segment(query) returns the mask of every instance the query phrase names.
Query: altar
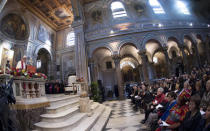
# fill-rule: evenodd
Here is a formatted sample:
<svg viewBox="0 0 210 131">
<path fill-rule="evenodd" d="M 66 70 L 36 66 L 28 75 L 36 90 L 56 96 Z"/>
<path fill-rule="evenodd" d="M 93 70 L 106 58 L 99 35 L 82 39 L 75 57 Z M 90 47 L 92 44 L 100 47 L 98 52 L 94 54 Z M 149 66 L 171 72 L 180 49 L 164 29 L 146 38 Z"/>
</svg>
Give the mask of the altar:
<svg viewBox="0 0 210 131">
<path fill-rule="evenodd" d="M 44 108 L 50 105 L 45 93 L 45 80 L 42 78 L 27 78 L 24 76 L 13 76 L 9 74 L 0 74 L 0 79 L 1 83 L 7 83 L 12 77 L 13 81 L 13 86 L 12 84 L 13 92 L 14 96 L 16 100 L 16 104 L 10 105 L 11 112 L 13 112 L 13 117 L 16 117 L 15 121 L 21 124 L 19 124 L 20 128 L 19 130 L 29 130 L 33 129 L 34 123 L 41 121 L 40 120 L 40 115 L 44 113 L 45 109 Z"/>
</svg>

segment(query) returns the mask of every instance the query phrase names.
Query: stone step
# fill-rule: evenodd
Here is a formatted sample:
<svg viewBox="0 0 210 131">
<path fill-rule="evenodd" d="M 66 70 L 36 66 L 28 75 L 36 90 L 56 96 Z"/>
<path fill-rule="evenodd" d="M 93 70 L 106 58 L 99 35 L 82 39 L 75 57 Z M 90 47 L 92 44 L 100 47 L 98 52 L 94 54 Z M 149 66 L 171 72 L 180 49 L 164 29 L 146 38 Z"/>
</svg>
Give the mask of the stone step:
<svg viewBox="0 0 210 131">
<path fill-rule="evenodd" d="M 91 105 L 91 111 L 93 111 L 98 108 L 100 104 L 96 102 L 93 102 Z"/>
<path fill-rule="evenodd" d="M 73 128 L 77 126 L 81 123 L 81 121 L 87 117 L 87 113 L 78 113 L 74 115 L 70 118 L 65 121 L 61 122 L 54 123 L 50 122 L 40 122 L 35 124 L 37 130 L 42 131 L 69 131 Z"/>
<path fill-rule="evenodd" d="M 106 107 L 105 111 L 104 112 L 100 117 L 93 127 L 92 127 L 90 131 L 102 131 L 106 125 L 109 119 L 111 112 L 112 111 L 110 107 Z"/>
<path fill-rule="evenodd" d="M 51 106 L 46 108 L 47 114 L 53 114 L 61 112 L 66 110 L 72 107 L 78 106 L 79 102 L 79 99 L 74 99 L 76 100 L 72 100 L 68 102 L 62 103 L 60 103 L 56 105 Z"/>
<path fill-rule="evenodd" d="M 55 105 L 64 103 L 77 99 L 79 99 L 79 95 L 60 95 L 58 96 L 49 96 L 47 97 L 50 103 L 50 106 L 55 106 Z"/>
<path fill-rule="evenodd" d="M 88 117 L 82 121 L 81 122 L 78 126 L 72 129 L 72 131 L 88 131 L 92 128 L 99 118 L 102 113 L 104 112 L 105 108 L 105 106 L 101 104 L 100 105 L 96 110 L 95 110 L 93 115 L 89 117 Z"/>
<path fill-rule="evenodd" d="M 53 114 L 45 114 L 41 115 L 42 121 L 43 122 L 53 122 L 51 123 L 56 122 L 61 122 L 66 120 L 73 116 L 74 114 L 79 113 L 79 109 L 76 105 L 75 107 L 70 108 L 61 112 L 60 112 Z"/>
</svg>

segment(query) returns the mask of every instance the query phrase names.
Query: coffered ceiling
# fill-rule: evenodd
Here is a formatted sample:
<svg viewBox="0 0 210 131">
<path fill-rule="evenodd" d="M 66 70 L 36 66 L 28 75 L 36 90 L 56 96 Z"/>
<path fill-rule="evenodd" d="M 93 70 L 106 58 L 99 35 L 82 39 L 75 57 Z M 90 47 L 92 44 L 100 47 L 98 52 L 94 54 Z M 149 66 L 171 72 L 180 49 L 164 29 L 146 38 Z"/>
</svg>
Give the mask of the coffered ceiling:
<svg viewBox="0 0 210 131">
<path fill-rule="evenodd" d="M 18 0 L 19 2 L 27 8 L 33 13 L 37 16 L 43 21 L 56 31 L 64 29 L 71 25 L 74 19 L 73 12 L 72 4 L 71 1 L 75 1 L 79 2 L 76 0 Z M 87 4 L 93 2 L 98 0 L 81 0 L 82 4 Z"/>
<path fill-rule="evenodd" d="M 55 30 L 60 30 L 65 28 L 72 24 L 74 18 L 73 16 L 73 12 L 72 7 L 71 0 L 18 0 L 18 1 L 30 10 L 30 11 L 36 15 L 47 24 Z"/>
</svg>

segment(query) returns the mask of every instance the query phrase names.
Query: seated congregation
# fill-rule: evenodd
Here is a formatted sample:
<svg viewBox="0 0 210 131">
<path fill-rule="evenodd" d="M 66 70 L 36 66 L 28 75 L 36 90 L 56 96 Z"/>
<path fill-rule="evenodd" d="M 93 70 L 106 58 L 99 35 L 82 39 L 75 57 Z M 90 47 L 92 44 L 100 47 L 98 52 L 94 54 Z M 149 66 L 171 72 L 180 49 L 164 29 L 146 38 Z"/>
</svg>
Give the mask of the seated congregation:
<svg viewBox="0 0 210 131">
<path fill-rule="evenodd" d="M 140 111 L 145 114 L 145 118 L 141 121 L 142 125 L 142 130 L 161 131 L 210 131 L 210 66 L 206 66 L 202 68 L 194 68 L 190 74 L 183 74 L 177 77 L 174 76 L 169 79 L 163 79 L 155 81 L 150 84 L 143 82 L 136 86 L 132 87 L 132 93 L 130 97 L 135 109 Z"/>
</svg>

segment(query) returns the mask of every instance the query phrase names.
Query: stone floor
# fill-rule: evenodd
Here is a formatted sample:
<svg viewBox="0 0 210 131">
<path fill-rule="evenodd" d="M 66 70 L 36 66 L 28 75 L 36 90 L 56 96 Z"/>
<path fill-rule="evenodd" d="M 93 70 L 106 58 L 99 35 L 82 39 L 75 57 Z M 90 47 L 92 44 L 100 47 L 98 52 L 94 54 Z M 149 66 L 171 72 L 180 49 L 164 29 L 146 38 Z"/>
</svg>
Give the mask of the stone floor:
<svg viewBox="0 0 210 131">
<path fill-rule="evenodd" d="M 112 110 L 112 112 L 110 116 L 109 120 L 104 130 L 105 131 L 143 131 L 139 128 L 141 127 L 140 121 L 144 118 L 144 114 L 141 114 L 140 111 L 135 111 L 133 110 L 133 106 L 130 99 L 126 99 L 128 100 L 118 101 L 111 101 L 105 102 L 103 103 L 107 106 L 110 106 Z"/>
</svg>

